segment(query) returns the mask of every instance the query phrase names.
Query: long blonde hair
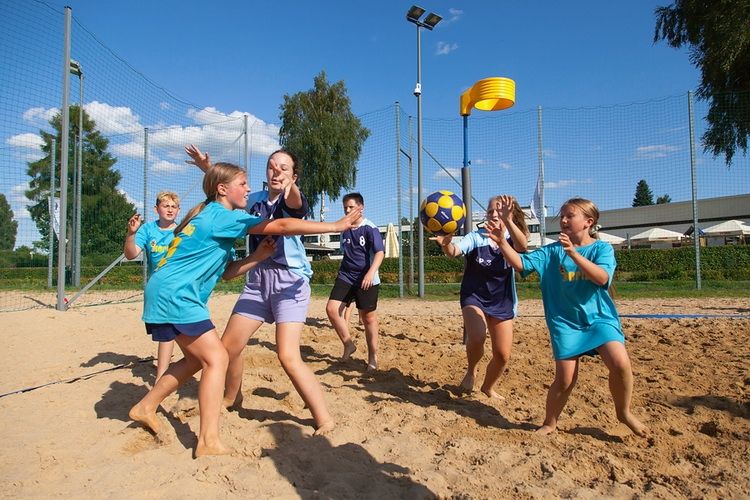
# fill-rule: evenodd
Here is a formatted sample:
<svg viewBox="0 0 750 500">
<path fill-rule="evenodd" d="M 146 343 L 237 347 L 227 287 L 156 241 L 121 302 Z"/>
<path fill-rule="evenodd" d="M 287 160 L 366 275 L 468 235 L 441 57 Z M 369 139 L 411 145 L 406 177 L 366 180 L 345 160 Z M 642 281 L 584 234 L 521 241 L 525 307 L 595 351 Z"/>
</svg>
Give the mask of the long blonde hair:
<svg viewBox="0 0 750 500">
<path fill-rule="evenodd" d="M 221 184 L 227 184 L 240 174 L 245 175 L 245 171 L 238 166 L 231 163 L 219 162 L 214 164 L 205 174 L 203 180 L 203 190 L 206 196 L 205 200 L 194 207 L 188 212 L 180 224 L 174 229 L 174 234 L 178 235 L 190 221 L 193 218 L 201 212 L 211 201 L 216 201 L 218 193 L 218 186 Z"/>
<path fill-rule="evenodd" d="M 525 214 L 521 208 L 516 198 L 511 196 L 512 202 L 512 219 L 514 223 L 525 235 L 529 236 L 529 231 L 526 222 L 526 218 Z M 495 203 L 500 202 L 501 198 L 506 195 L 498 195 L 490 198 L 488 205 L 489 209 L 491 209 Z"/>
</svg>

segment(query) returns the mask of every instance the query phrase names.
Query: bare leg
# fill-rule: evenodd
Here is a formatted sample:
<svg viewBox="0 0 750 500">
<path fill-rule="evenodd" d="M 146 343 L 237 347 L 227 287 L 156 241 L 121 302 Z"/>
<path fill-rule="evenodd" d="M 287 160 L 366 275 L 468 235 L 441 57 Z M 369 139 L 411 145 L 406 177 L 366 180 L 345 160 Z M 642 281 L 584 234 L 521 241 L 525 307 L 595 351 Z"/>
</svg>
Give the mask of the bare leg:
<svg viewBox="0 0 750 500">
<path fill-rule="evenodd" d="M 618 342 L 612 341 L 599 347 L 598 351 L 609 371 L 609 386 L 615 407 L 618 420 L 628 426 L 632 432 L 641 437 L 647 436 L 649 430 L 631 412 L 630 408 L 632 399 L 633 378 L 630 360 L 624 345 Z"/>
<path fill-rule="evenodd" d="M 129 412 L 129 417 L 147 428 L 158 436 L 161 430 L 156 411 L 163 400 L 201 369 L 201 364 L 198 360 L 183 349 L 184 357 L 178 361 L 169 365 L 167 370 L 154 386 Z"/>
<path fill-rule="evenodd" d="M 555 377 L 548 391 L 546 402 L 546 415 L 543 425 L 536 432 L 539 434 L 546 435 L 555 431 L 559 417 L 569 397 L 576 382 L 578 374 L 579 360 L 575 358 L 576 359 L 556 360 L 555 365 L 556 368 Z"/>
<path fill-rule="evenodd" d="M 334 428 L 334 422 L 326 407 L 322 389 L 313 372 L 303 362 L 300 352 L 300 340 L 303 324 L 295 322 L 277 323 L 276 332 L 277 354 L 283 368 L 306 405 L 310 410 L 316 425 L 316 434 L 322 434 Z"/>
<path fill-rule="evenodd" d="M 370 311 L 365 311 L 359 310 L 359 315 L 364 326 L 368 350 L 368 362 L 367 367 L 368 371 L 372 371 L 377 370 L 378 366 L 377 358 L 378 348 L 378 334 L 379 324 L 376 310 Z"/>
<path fill-rule="evenodd" d="M 198 396 L 200 412 L 200 429 L 195 454 L 197 456 L 226 454 L 232 451 L 221 442 L 219 434 L 219 421 L 222 404 L 222 396 L 228 363 L 228 355 L 218 336 L 216 330 L 211 330 L 198 337 L 190 337 L 183 335 L 179 335 L 176 340 L 182 349 L 200 362 L 202 369 L 201 379 L 199 383 Z"/>
<path fill-rule="evenodd" d="M 484 342 L 486 334 L 486 325 L 483 313 L 476 306 L 466 306 L 462 310 L 466 339 L 467 371 L 460 385 L 462 389 L 469 392 L 473 391 L 477 365 L 482 358 L 484 351 Z"/>
<path fill-rule="evenodd" d="M 326 306 L 326 311 L 329 319 L 340 339 L 344 347 L 342 357 L 343 360 L 348 360 L 356 350 L 356 346 L 351 336 L 349 328 L 347 312 L 347 307 L 343 302 L 329 299 Z"/>
<path fill-rule="evenodd" d="M 174 345 L 174 341 L 170 341 L 166 342 L 158 342 L 157 357 L 157 369 L 155 382 L 157 382 L 166 371 L 171 361 Z"/>
<path fill-rule="evenodd" d="M 511 353 L 513 338 L 513 320 L 506 320 L 502 321 L 489 317 L 487 319 L 488 329 L 492 347 L 492 357 L 487 367 L 485 378 L 480 390 L 489 397 L 499 398 L 500 396 L 494 391 L 493 387 L 496 383 L 503 372 L 510 357 Z"/>
<path fill-rule="evenodd" d="M 244 366 L 244 350 L 249 340 L 252 336 L 263 323 L 257 320 L 248 318 L 238 314 L 232 314 L 223 334 L 221 341 L 228 354 L 228 365 L 224 390 L 223 405 L 228 408 L 241 406 L 242 400 L 242 394 L 241 389 Z"/>
</svg>

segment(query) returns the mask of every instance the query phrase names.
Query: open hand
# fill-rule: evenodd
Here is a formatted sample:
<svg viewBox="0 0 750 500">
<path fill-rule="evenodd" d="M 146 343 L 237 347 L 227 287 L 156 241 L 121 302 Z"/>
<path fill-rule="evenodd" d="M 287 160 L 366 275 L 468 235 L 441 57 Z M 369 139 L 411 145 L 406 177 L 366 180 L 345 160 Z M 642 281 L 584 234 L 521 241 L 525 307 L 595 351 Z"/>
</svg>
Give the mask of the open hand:
<svg viewBox="0 0 750 500">
<path fill-rule="evenodd" d="M 128 224 L 127 229 L 129 235 L 135 234 L 141 225 L 142 221 L 140 214 L 136 213 L 128 220 Z"/>
<path fill-rule="evenodd" d="M 502 219 L 496 220 L 488 220 L 485 225 L 486 236 L 499 245 L 506 241 L 505 236 L 506 231 L 506 227 Z"/>
<path fill-rule="evenodd" d="M 364 208 L 360 206 L 353 209 L 347 214 L 343 217 L 334 223 L 334 231 L 340 232 L 357 227 L 359 219 L 362 217 L 362 208 Z"/>
<path fill-rule="evenodd" d="M 192 144 L 184 147 L 185 151 L 192 160 L 185 160 L 186 163 L 198 166 L 205 173 L 212 165 L 209 154 L 201 152 L 199 148 Z"/>
</svg>

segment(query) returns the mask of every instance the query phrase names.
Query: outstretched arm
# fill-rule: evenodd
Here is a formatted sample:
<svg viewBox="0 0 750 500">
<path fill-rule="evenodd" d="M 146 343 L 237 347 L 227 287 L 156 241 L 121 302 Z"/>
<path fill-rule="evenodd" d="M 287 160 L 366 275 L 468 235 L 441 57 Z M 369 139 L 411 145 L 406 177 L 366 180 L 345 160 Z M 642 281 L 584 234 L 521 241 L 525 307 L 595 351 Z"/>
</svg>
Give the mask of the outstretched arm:
<svg viewBox="0 0 750 500">
<path fill-rule="evenodd" d="M 455 257 L 459 256 L 463 253 L 456 245 L 452 244 L 452 240 L 453 234 L 449 235 L 430 237 L 429 239 L 434 241 L 438 244 L 445 255 L 451 257 Z"/>
<path fill-rule="evenodd" d="M 609 281 L 609 276 L 606 270 L 584 257 L 578 252 L 569 239 L 568 235 L 561 233 L 558 238 L 558 239 L 567 255 L 571 258 L 578 267 L 590 281 L 600 286 L 606 285 Z"/>
<path fill-rule="evenodd" d="M 510 245 L 505 237 L 505 228 L 502 219 L 495 223 L 489 220 L 485 226 L 485 227 L 488 232 L 488 237 L 497 243 L 507 263 L 511 265 L 515 270 L 521 272 L 524 268 L 521 258 L 518 252 Z"/>
<path fill-rule="evenodd" d="M 276 249 L 275 240 L 271 237 L 265 237 L 260 243 L 257 249 L 250 255 L 242 259 L 233 261 L 228 264 L 222 276 L 223 280 L 230 280 L 236 277 L 244 274 L 254 268 L 258 264 L 272 255 Z"/>
<path fill-rule="evenodd" d="M 329 233 L 339 233 L 352 228 L 357 227 L 355 223 L 361 215 L 361 207 L 351 211 L 346 215 L 337 221 L 332 223 L 311 221 L 307 220 L 292 218 L 285 218 L 269 220 L 265 220 L 249 229 L 249 234 L 262 235 L 285 235 L 283 236 Z"/>
<path fill-rule="evenodd" d="M 135 235 L 138 229 L 141 225 L 140 215 L 136 213 L 128 220 L 127 233 L 124 241 L 123 252 L 125 256 L 128 260 L 132 260 L 139 255 L 142 249 L 135 245 Z"/>
<path fill-rule="evenodd" d="M 192 144 L 185 147 L 185 152 L 190 156 L 191 160 L 186 160 L 186 163 L 198 166 L 204 173 L 210 169 L 212 165 L 209 154 L 201 152 L 199 148 Z"/>
</svg>

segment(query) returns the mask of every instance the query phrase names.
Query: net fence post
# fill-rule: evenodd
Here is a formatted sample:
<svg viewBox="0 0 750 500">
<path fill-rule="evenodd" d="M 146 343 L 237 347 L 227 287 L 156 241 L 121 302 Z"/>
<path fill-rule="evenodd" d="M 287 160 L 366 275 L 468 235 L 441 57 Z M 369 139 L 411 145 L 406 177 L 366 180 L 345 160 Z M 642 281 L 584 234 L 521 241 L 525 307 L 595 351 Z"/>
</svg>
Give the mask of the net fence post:
<svg viewBox="0 0 750 500">
<path fill-rule="evenodd" d="M 64 312 L 67 308 L 65 300 L 66 240 L 67 214 L 67 185 L 68 163 L 69 129 L 69 105 L 68 101 L 71 35 L 71 27 L 72 9 L 67 5 L 64 10 L 63 73 L 61 123 L 61 162 L 60 185 L 60 214 L 58 240 L 58 247 L 57 294 L 56 309 Z"/>
<path fill-rule="evenodd" d="M 402 235 L 402 198 L 401 175 L 401 162 L 400 133 L 400 105 L 398 101 L 395 102 L 395 123 L 396 135 L 395 140 L 396 152 L 396 181 L 397 203 L 397 222 L 398 231 L 397 233 L 398 251 L 399 287 L 399 296 L 401 299 L 404 295 L 403 262 Z"/>
<path fill-rule="evenodd" d="M 145 224 L 147 220 L 147 199 L 148 193 L 147 189 L 148 185 L 148 173 L 149 151 L 149 146 L 148 142 L 149 134 L 149 127 L 144 127 L 144 149 L 143 172 L 143 204 L 142 213 L 143 223 Z M 143 287 L 145 288 L 148 278 L 148 266 L 146 261 L 147 257 L 146 252 L 142 250 L 141 253 L 141 258 Z"/>
<path fill-rule="evenodd" d="M 700 245 L 700 238 L 698 224 L 697 186 L 696 171 L 696 166 L 694 117 L 692 91 L 688 91 L 687 95 L 688 105 L 689 134 L 690 150 L 691 185 L 692 191 L 693 231 L 694 248 L 696 272 L 695 279 L 696 289 L 701 289 L 702 285 L 701 280 Z"/>
<path fill-rule="evenodd" d="M 51 140 L 50 165 L 50 188 L 48 205 L 49 211 L 48 257 L 47 288 L 53 288 L 53 275 L 54 243 L 54 223 L 53 225 L 55 206 L 55 186 L 56 146 L 57 142 L 54 136 Z"/>
</svg>

